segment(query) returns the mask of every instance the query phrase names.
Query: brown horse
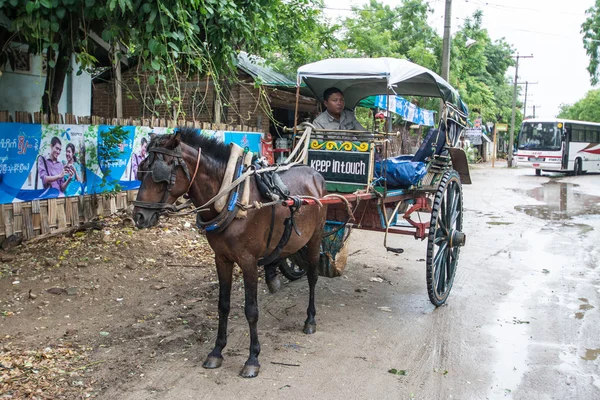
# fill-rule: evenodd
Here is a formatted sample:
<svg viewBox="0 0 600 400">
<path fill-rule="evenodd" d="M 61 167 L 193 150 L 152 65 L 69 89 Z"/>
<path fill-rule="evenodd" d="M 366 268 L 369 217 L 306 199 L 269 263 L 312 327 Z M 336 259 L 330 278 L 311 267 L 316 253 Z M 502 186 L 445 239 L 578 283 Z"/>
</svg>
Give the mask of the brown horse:
<svg viewBox="0 0 600 400">
<path fill-rule="evenodd" d="M 142 182 L 137 197 L 134 210 L 134 218 L 139 229 L 157 225 L 159 213 L 170 207 L 179 197 L 187 193 L 196 207 L 203 205 L 215 196 L 220 189 L 230 155 L 230 147 L 216 140 L 199 134 L 194 129 L 180 128 L 175 134 L 156 137 L 149 143 L 148 150 L 149 155 L 140 166 L 138 178 Z M 257 301 L 257 291 L 259 272 L 258 259 L 272 253 L 284 232 L 284 220 L 290 216 L 290 210 L 280 205 L 248 210 L 247 219 L 234 219 L 222 232 L 207 231 L 206 236 L 214 252 L 219 282 L 219 324 L 215 347 L 209 354 L 203 364 L 203 368 L 219 368 L 223 360 L 222 351 L 227 342 L 227 325 L 230 308 L 230 296 L 234 263 L 242 269 L 245 291 L 245 313 L 250 329 L 250 346 L 249 357 L 240 373 L 242 377 L 254 377 L 258 375 L 260 366 L 258 359 L 260 348 L 257 331 L 258 310 Z M 306 247 L 307 261 L 310 267 L 307 273 L 310 292 L 304 333 L 312 335 L 316 330 L 314 295 L 317 280 L 320 248 L 326 216 L 326 206 L 303 206 L 295 214 L 294 221 L 298 233 L 293 233 L 278 258 L 282 259 Z M 321 175 L 310 167 L 301 165 L 280 174 L 283 181 L 291 191 L 291 195 L 305 195 L 321 198 L 326 194 L 325 183 Z M 255 180 L 251 176 L 250 201 L 269 202 L 259 193 Z M 200 211 L 200 219 L 208 222 L 219 215 L 211 204 L 206 211 Z M 265 267 L 268 279 L 273 277 L 275 263 Z M 268 235 L 272 227 L 271 241 Z"/>
</svg>

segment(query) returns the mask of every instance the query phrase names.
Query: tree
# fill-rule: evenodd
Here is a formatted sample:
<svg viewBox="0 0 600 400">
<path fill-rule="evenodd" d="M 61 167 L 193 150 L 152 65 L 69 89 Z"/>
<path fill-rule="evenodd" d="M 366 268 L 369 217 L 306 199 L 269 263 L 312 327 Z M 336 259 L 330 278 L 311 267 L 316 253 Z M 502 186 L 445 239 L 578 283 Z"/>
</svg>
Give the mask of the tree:
<svg viewBox="0 0 600 400">
<path fill-rule="evenodd" d="M 65 78 L 70 65 L 71 55 L 75 53 L 80 53 L 79 64 L 85 67 L 96 60 L 80 49 L 86 47 L 85 38 L 86 32 L 81 29 L 93 21 L 102 17 L 104 12 L 103 7 L 94 7 L 94 0 L 42 0 L 38 1 L 18 0 L 0 0 L 0 8 L 10 22 L 10 26 L 7 30 L 9 34 L 1 35 L 4 43 L 0 42 L 0 62 L 5 61 L 11 40 L 26 44 L 30 53 L 35 54 L 46 54 L 48 68 L 42 102 L 42 111 L 47 114 L 58 115 L 58 104 L 63 90 Z"/>
<path fill-rule="evenodd" d="M 479 9 L 469 18 L 465 22 L 462 28 L 456 33 L 453 41 L 450 74 L 450 81 L 453 86 L 458 89 L 469 108 L 478 110 L 485 121 L 509 121 L 512 110 L 512 96 L 513 86 L 506 76 L 508 68 L 514 65 L 514 61 L 511 57 L 513 49 L 503 38 L 492 41 L 487 30 L 482 28 L 482 21 L 483 13 Z M 518 126 L 523 115 L 518 110 L 515 123 Z M 465 44 L 468 39 L 475 40 L 475 44 L 467 48 Z"/>
<path fill-rule="evenodd" d="M 572 105 L 565 104 L 561 105 L 561 110 L 558 115 L 558 118 L 562 118 L 576 120 L 596 122 L 600 122 L 600 89 L 588 91 L 584 97 Z"/>
<path fill-rule="evenodd" d="M 583 35 L 583 44 L 590 61 L 587 69 L 590 75 L 591 84 L 594 85 L 598 84 L 600 76 L 599 66 L 600 64 L 600 13 L 600 0 L 596 0 L 594 5 L 586 11 L 587 17 L 581 27 L 581 32 Z"/>
<path fill-rule="evenodd" d="M 231 75 L 237 61 L 237 53 L 241 50 L 261 54 L 270 48 L 273 42 L 282 42 L 275 26 L 286 26 L 284 22 L 276 20 L 275 16 L 286 15 L 283 11 L 306 5 L 308 0 L 246 0 L 234 2 L 229 0 L 165 0 L 158 2 L 142 0 L 0 0 L 0 7 L 11 22 L 9 32 L 0 31 L 0 50 L 6 48 L 7 38 L 28 44 L 30 53 L 39 54 L 46 53 L 48 58 L 48 71 L 42 106 L 43 112 L 56 115 L 71 55 L 75 53 L 81 68 L 97 67 L 97 60 L 92 56 L 93 44 L 89 37 L 90 30 L 99 34 L 103 40 L 112 45 L 114 58 L 129 57 L 137 64 L 138 71 L 147 78 L 146 82 L 160 93 L 166 95 L 166 99 L 174 107 L 181 103 L 181 83 L 190 76 L 210 74 L 218 82 Z M 286 38 L 291 41 L 292 23 Z M 299 21 L 311 21 L 306 16 Z M 7 58 L 3 50 L 0 58 Z"/>
<path fill-rule="evenodd" d="M 432 27 L 427 24 L 427 17 L 432 11 L 425 0 L 404 0 L 400 5 L 393 8 L 375 0 L 371 1 L 361 7 L 353 7 L 353 16 L 345 19 L 342 26 L 345 33 L 342 41 L 345 45 L 347 54 L 358 57 L 386 57 L 405 58 L 425 67 L 436 70 L 439 64 L 436 54 L 436 48 L 441 45 L 441 39 Z"/>
<path fill-rule="evenodd" d="M 288 76 L 295 76 L 298 67 L 302 65 L 323 59 L 342 56 L 340 49 L 340 41 L 335 35 L 341 26 L 335 24 L 331 24 L 325 19 L 322 9 L 322 0 L 296 0 L 294 1 L 287 1 L 277 9 L 276 20 L 276 30 L 277 34 L 263 55 L 275 69 Z"/>
<path fill-rule="evenodd" d="M 383 57 L 404 58 L 434 71 L 439 70 L 441 55 L 441 46 L 442 40 L 432 27 L 428 25 L 427 18 L 432 12 L 428 2 L 423 0 L 403 0 L 401 4 L 393 8 L 375 0 L 369 2 L 360 7 L 353 7 L 353 16 L 345 19 L 342 24 L 343 37 L 341 41 L 342 51 L 345 57 Z M 427 98 L 419 99 L 419 106 L 434 109 L 438 107 L 438 100 Z"/>
</svg>

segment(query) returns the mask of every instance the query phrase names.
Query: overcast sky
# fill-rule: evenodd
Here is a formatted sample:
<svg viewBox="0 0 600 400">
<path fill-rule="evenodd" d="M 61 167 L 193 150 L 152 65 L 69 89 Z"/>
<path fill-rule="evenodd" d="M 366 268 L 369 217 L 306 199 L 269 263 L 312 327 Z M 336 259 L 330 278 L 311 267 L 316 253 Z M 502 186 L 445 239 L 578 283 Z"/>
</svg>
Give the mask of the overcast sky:
<svg viewBox="0 0 600 400">
<path fill-rule="evenodd" d="M 521 55 L 534 55 L 533 59 L 521 59 L 519 69 L 519 81 L 539 82 L 534 85 L 529 85 L 527 104 L 528 114 L 532 114 L 532 106 L 536 104 L 536 116 L 553 117 L 558 113 L 560 104 L 565 103 L 574 103 L 585 95 L 588 90 L 592 89 L 587 71 L 588 60 L 583 47 L 580 28 L 585 18 L 585 11 L 594 4 L 594 0 L 571 0 L 567 1 L 549 0 L 494 0 L 490 2 L 485 0 L 453 0 L 452 15 L 452 27 L 454 32 L 462 26 L 465 18 L 473 14 L 475 10 L 482 9 L 484 14 L 483 22 L 493 40 L 504 37 Z M 368 2 L 363 0 L 325 0 L 326 12 L 332 18 L 350 16 L 350 11 L 344 11 L 354 5 L 358 6 Z M 434 12 L 428 21 L 442 36 L 445 0 L 429 0 Z M 383 3 L 393 7 L 400 4 L 401 0 L 383 0 Z M 508 71 L 514 77 L 514 68 Z"/>
</svg>

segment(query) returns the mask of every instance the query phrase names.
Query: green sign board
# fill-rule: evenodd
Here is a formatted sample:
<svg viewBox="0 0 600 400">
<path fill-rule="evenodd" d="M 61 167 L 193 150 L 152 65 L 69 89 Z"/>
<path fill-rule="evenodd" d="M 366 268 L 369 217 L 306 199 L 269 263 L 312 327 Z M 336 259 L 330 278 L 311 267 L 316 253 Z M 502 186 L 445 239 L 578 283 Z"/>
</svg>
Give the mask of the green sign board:
<svg viewBox="0 0 600 400">
<path fill-rule="evenodd" d="M 499 132 L 507 132 L 508 130 L 508 124 L 496 124 L 496 131 Z"/>
<path fill-rule="evenodd" d="M 331 182 L 362 185 L 366 185 L 369 180 L 369 170 L 370 152 L 364 152 L 338 151 L 316 150 L 309 150 L 308 155 L 308 164 L 323 176 L 327 182 Z"/>
</svg>

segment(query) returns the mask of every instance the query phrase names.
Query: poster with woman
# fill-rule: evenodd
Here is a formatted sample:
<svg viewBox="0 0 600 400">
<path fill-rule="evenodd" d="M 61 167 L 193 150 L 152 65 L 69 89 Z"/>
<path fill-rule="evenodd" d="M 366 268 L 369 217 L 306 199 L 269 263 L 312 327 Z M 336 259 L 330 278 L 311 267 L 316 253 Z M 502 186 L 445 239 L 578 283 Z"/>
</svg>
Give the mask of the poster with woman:
<svg viewBox="0 0 600 400">
<path fill-rule="evenodd" d="M 50 198 L 70 196 L 83 194 L 83 184 L 84 180 L 79 162 L 84 151 L 83 140 L 83 126 L 77 125 L 44 125 L 42 129 L 42 139 L 34 170 L 30 174 L 36 173 L 32 183 L 34 190 L 45 190 L 37 198 Z"/>
<path fill-rule="evenodd" d="M 50 125 L 5 123 L 0 126 L 3 138 L 0 142 L 0 203 L 4 203 L 61 197 L 83 193 L 82 183 L 85 180 L 78 162 L 83 152 L 83 127 L 76 125 Z"/>
</svg>

